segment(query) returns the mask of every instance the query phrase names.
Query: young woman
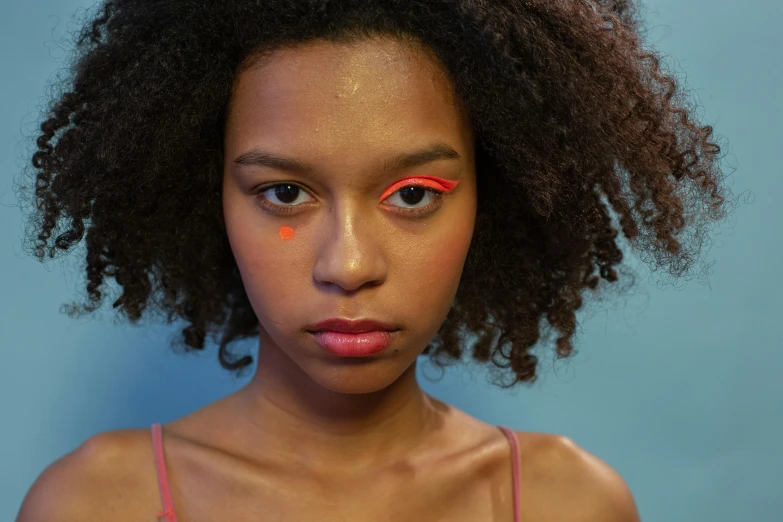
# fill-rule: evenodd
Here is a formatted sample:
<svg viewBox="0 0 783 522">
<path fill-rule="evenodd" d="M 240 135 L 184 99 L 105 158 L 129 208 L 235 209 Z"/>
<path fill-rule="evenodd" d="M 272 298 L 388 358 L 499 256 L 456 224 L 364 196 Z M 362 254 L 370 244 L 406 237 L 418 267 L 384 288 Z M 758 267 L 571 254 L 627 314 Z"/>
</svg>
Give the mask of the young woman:
<svg viewBox="0 0 783 522">
<path fill-rule="evenodd" d="M 87 302 L 70 313 L 90 312 L 102 304 L 105 278 L 113 277 L 123 291 L 112 305 L 134 322 L 151 309 L 188 321 L 181 336 L 187 349 L 203 349 L 209 333 L 219 345 L 219 364 L 231 371 L 247 370 L 253 359 L 231 352 L 231 341 L 258 335 L 257 371 L 244 389 L 163 426 L 99 433 L 48 467 L 29 489 L 18 522 L 125 521 L 362 521 L 630 522 L 639 520 L 632 494 L 617 472 L 564 436 L 523 431 L 488 424 L 424 393 L 416 381 L 416 360 L 423 355 L 442 365 L 458 362 L 465 351 L 478 363 L 492 364 L 503 387 L 535 381 L 537 361 L 531 350 L 552 332 L 557 356 L 567 357 L 585 291 L 597 299 L 607 284 L 618 282 L 618 232 L 675 276 L 689 270 L 707 226 L 726 213 L 712 128 L 695 124 L 672 77 L 660 71 L 656 54 L 641 47 L 636 11 L 630 2 L 529 0 L 162 0 L 106 1 L 80 34 L 71 77 L 43 123 L 34 156 L 34 249 L 40 260 L 86 241 Z"/>
</svg>

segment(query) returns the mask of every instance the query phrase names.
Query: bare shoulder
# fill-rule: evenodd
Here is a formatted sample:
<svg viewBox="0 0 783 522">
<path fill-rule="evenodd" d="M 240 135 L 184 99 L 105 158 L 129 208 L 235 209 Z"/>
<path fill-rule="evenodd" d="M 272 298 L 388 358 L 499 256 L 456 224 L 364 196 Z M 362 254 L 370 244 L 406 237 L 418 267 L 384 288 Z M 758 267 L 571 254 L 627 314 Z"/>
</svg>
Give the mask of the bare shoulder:
<svg viewBox="0 0 783 522">
<path fill-rule="evenodd" d="M 604 461 L 579 446 L 566 436 L 544 433 L 516 431 L 520 446 L 520 465 L 524 478 L 522 495 L 526 496 L 525 487 L 535 491 L 528 491 L 528 498 L 535 497 L 552 501 L 539 503 L 542 511 L 534 519 L 546 520 L 555 515 L 554 519 L 569 520 L 575 522 L 640 522 L 639 514 L 631 491 L 624 479 Z M 557 513 L 548 512 L 554 505 Z"/>
<path fill-rule="evenodd" d="M 93 435 L 75 449 L 50 464 L 37 478 L 27 493 L 17 516 L 16 522 L 66 522 L 90 519 L 125 520 L 128 516 L 129 500 L 149 497 L 151 483 L 145 478 L 149 471 L 147 463 L 151 454 L 150 434 L 144 429 L 127 429 L 103 432 Z M 152 478 L 155 479 L 153 462 Z"/>
</svg>

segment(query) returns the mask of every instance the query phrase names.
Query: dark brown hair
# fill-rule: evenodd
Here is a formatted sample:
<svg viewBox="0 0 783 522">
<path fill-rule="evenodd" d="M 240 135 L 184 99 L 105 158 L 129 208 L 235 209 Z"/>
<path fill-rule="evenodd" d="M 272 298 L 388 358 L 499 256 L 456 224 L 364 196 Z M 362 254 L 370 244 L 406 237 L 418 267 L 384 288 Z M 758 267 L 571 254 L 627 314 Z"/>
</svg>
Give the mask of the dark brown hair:
<svg viewBox="0 0 783 522">
<path fill-rule="evenodd" d="M 86 303 L 65 308 L 72 317 L 98 309 L 109 277 L 122 288 L 112 305 L 134 323 L 147 311 L 163 311 L 169 324 L 179 317 L 189 324 L 181 331 L 185 349 L 203 349 L 208 332 L 219 342 L 219 364 L 236 372 L 252 364 L 251 356 L 231 353 L 232 341 L 258 334 L 259 325 L 247 297 L 226 237 L 221 207 L 223 120 L 236 76 L 248 59 L 314 39 L 348 43 L 365 37 L 390 36 L 416 42 L 439 59 L 468 110 L 476 137 L 478 208 L 476 228 L 454 304 L 439 332 L 423 352 L 441 366 L 460 360 L 468 336 L 475 337 L 470 349 L 475 360 L 492 363 L 509 385 L 535 381 L 538 358 L 532 352 L 547 330 L 554 332 L 556 357 L 569 357 L 586 288 L 597 298 L 617 277 L 623 255 L 618 245 L 619 230 L 644 259 L 678 278 L 690 273 L 710 226 L 726 216 L 729 204 L 719 165 L 721 147 L 711 141 L 712 126 L 697 124 L 677 78 L 663 71 L 657 53 L 645 49 L 636 7 L 631 1 L 583 0 L 220 0 L 109 0 L 98 5 L 78 32 L 69 71 L 42 122 L 30 170 L 34 205 L 29 224 L 30 251 L 41 261 L 86 240 Z"/>
</svg>

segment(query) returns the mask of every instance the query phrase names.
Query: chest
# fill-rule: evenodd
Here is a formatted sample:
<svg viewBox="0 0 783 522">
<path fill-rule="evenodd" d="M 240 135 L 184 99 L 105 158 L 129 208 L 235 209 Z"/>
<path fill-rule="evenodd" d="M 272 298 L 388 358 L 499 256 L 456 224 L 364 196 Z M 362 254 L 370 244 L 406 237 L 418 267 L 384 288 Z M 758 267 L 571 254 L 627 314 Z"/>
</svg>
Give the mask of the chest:
<svg viewBox="0 0 783 522">
<path fill-rule="evenodd" d="M 172 474 L 171 481 L 174 506 L 180 522 L 202 522 L 224 520 L 257 522 L 266 520 L 278 522 L 294 521 L 343 522 L 347 521 L 400 522 L 465 521 L 514 522 L 511 473 L 490 473 L 483 469 L 452 469 L 415 473 L 405 473 L 349 478 L 343 477 L 325 480 L 294 473 L 258 474 L 232 478 L 219 474 L 206 475 L 198 472 Z"/>
<path fill-rule="evenodd" d="M 339 461 L 316 472 L 303 464 L 297 465 L 288 459 L 260 462 L 231 457 L 222 452 L 206 451 L 174 442 L 166 447 L 166 467 L 169 488 L 178 522 L 251 521 L 364 522 L 429 522 L 441 520 L 452 522 L 514 522 L 514 490 L 508 450 L 500 441 L 486 450 L 456 453 L 448 457 L 428 460 L 421 464 L 402 463 L 394 465 L 394 469 L 359 473 L 340 466 Z M 148 452 L 130 459 L 124 472 L 117 474 L 117 466 L 112 467 L 114 480 L 103 481 L 100 493 L 100 504 L 106 507 L 105 518 L 116 522 L 156 520 L 156 514 L 163 507 L 155 465 Z"/>
</svg>

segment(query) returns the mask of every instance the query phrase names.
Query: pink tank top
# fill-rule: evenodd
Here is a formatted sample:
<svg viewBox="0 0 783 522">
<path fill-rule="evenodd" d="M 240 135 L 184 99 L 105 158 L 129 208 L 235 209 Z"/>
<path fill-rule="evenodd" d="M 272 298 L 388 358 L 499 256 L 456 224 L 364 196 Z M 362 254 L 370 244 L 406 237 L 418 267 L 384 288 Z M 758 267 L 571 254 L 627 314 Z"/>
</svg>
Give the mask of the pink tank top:
<svg viewBox="0 0 783 522">
<path fill-rule="evenodd" d="M 167 473 L 163 448 L 161 424 L 156 423 L 151 426 L 153 447 L 159 487 L 163 509 L 159 510 L 157 514 L 159 522 L 177 522 L 177 517 L 175 513 Z M 517 465 L 519 461 L 519 450 L 517 437 L 511 429 L 505 426 L 497 426 L 505 435 L 511 447 L 514 522 L 520 522 L 520 496 L 519 477 L 520 471 Z"/>
</svg>

